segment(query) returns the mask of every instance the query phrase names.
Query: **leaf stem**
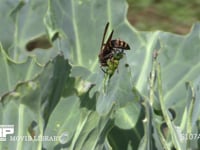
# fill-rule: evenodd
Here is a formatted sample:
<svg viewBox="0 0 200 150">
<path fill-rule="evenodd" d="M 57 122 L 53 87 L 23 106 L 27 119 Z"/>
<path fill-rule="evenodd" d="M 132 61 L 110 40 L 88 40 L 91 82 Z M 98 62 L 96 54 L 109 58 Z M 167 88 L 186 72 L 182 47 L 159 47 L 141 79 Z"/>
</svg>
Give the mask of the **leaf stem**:
<svg viewBox="0 0 200 150">
<path fill-rule="evenodd" d="M 182 150 L 183 146 L 181 146 L 181 143 L 177 132 L 176 129 L 175 125 L 172 123 L 168 114 L 168 112 L 165 105 L 163 95 L 162 85 L 161 72 L 161 68 L 159 63 L 157 61 L 156 65 L 157 64 L 156 66 L 157 78 L 158 94 L 161 108 L 164 119 L 165 120 L 167 125 L 169 129 L 170 134 L 172 138 L 172 141 L 174 145 L 177 150 Z"/>
</svg>

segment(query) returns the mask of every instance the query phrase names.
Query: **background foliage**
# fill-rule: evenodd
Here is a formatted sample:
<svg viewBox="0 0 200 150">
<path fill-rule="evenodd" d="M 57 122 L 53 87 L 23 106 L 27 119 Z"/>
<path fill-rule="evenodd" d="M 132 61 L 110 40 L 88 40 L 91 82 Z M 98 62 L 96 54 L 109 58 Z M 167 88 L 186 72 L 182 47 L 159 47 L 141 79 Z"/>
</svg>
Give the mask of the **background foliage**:
<svg viewBox="0 0 200 150">
<path fill-rule="evenodd" d="M 172 32 L 180 34 L 185 34 L 189 32 L 192 25 L 200 19 L 200 13 L 199 9 L 200 3 L 198 0 L 192 0 L 189 2 L 186 0 L 175 0 L 177 1 L 171 0 L 167 1 L 163 0 L 128 0 L 129 5 L 128 18 L 131 24 L 133 24 L 135 28 L 139 29 L 140 30 L 163 30 Z"/>
<path fill-rule="evenodd" d="M 192 148 L 197 149 L 199 146 L 198 139 L 190 140 L 181 140 L 182 134 L 199 133 L 199 93 L 200 48 L 199 43 L 200 24 L 196 23 L 188 34 L 183 36 L 161 31 L 147 32 L 138 31 L 130 25 L 126 18 L 126 14 L 128 6 L 124 0 L 105 0 L 83 1 L 79 0 L 61 1 L 46 0 L 12 1 L 1 0 L 0 16 L 2 24 L 0 28 L 0 39 L 1 43 L 0 52 L 1 69 L 0 74 L 1 113 L 0 118 L 2 125 L 11 124 L 15 126 L 15 136 L 45 136 L 57 135 L 63 137 L 58 141 L 50 142 L 40 141 L 36 142 L 12 141 L 1 142 L 0 149 L 64 149 L 87 150 L 113 149 L 117 150 L 128 149 L 183 149 Z M 126 56 L 121 61 L 116 72 L 109 81 L 104 92 L 104 73 L 99 69 L 98 56 L 105 23 L 110 22 L 109 32 L 114 29 L 113 38 L 119 38 L 129 43 L 131 50 L 126 52 Z"/>
</svg>

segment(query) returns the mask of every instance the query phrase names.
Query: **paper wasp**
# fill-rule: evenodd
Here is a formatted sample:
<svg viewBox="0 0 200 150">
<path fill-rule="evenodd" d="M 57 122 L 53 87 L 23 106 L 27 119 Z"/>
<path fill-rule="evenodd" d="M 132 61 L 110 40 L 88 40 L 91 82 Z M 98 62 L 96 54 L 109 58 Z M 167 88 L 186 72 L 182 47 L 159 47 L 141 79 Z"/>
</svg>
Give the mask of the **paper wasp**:
<svg viewBox="0 0 200 150">
<path fill-rule="evenodd" d="M 112 31 L 109 36 L 105 44 L 104 42 L 106 34 L 109 24 L 109 22 L 108 22 L 105 27 L 102 41 L 101 46 L 100 52 L 98 56 L 99 57 L 99 61 L 101 65 L 101 68 L 103 72 L 109 74 L 111 76 L 112 76 L 114 72 L 117 68 L 119 63 L 119 60 L 123 57 L 124 53 L 124 50 L 129 50 L 130 48 L 130 46 L 124 41 L 117 39 L 112 40 L 112 36 L 114 31 L 112 29 Z M 103 69 L 103 67 L 106 67 L 106 70 Z"/>
</svg>

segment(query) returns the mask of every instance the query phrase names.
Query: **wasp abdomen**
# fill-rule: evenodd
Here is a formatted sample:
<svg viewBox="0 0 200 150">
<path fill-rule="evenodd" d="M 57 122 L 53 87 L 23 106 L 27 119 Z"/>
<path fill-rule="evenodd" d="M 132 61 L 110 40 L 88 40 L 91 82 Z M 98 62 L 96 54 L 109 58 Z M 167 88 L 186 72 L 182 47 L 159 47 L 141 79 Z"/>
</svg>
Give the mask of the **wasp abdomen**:
<svg viewBox="0 0 200 150">
<path fill-rule="evenodd" d="M 119 40 L 112 40 L 110 41 L 111 47 L 116 48 L 120 48 L 125 50 L 129 50 L 130 48 L 130 47 L 125 41 Z"/>
</svg>

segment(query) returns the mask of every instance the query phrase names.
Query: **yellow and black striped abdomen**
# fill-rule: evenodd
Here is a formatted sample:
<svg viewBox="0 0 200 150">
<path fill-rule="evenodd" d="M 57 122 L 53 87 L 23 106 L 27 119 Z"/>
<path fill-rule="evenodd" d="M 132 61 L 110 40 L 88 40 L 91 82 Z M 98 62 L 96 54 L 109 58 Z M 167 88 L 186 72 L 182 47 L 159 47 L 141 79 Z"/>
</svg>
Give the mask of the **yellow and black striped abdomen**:
<svg viewBox="0 0 200 150">
<path fill-rule="evenodd" d="M 111 40 L 109 44 L 110 46 L 111 47 L 116 48 L 120 48 L 125 50 L 129 50 L 130 48 L 130 47 L 125 41 L 117 40 Z"/>
</svg>

